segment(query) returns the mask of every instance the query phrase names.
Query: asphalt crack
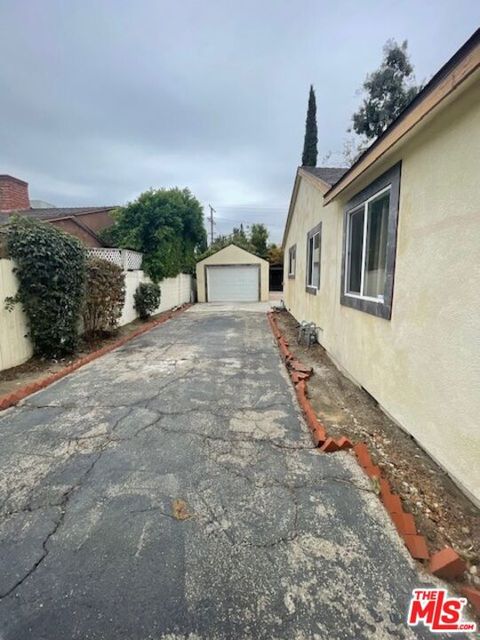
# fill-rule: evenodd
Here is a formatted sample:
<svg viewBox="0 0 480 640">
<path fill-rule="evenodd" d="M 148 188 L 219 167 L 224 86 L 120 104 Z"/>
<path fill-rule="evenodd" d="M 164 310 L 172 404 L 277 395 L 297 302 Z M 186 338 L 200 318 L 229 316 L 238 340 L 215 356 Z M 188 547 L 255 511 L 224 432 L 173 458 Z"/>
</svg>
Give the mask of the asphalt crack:
<svg viewBox="0 0 480 640">
<path fill-rule="evenodd" d="M 76 484 L 72 485 L 68 490 L 64 492 L 62 499 L 58 507 L 60 510 L 60 516 L 55 522 L 53 528 L 47 534 L 43 540 L 41 545 L 42 549 L 42 553 L 35 563 L 31 567 L 10 589 L 0 594 L 0 601 L 6 598 L 19 588 L 28 578 L 34 574 L 47 557 L 50 551 L 48 545 L 51 538 L 58 532 L 64 521 L 66 515 L 68 504 L 73 494 L 80 489 L 84 482 L 92 472 L 104 452 L 102 451 L 97 454 L 92 462 Z"/>
<path fill-rule="evenodd" d="M 7 518 L 17 513 L 24 513 L 33 512 L 41 509 L 56 508 L 60 509 L 60 515 L 54 524 L 52 530 L 48 532 L 41 545 L 42 549 L 42 553 L 38 559 L 26 573 L 8 590 L 0 594 L 0 601 L 7 597 L 21 586 L 38 568 L 44 561 L 49 553 L 48 544 L 50 540 L 58 531 L 64 522 L 69 502 L 74 493 L 78 492 L 92 472 L 106 450 L 112 441 L 111 435 L 123 420 L 129 417 L 133 411 L 132 407 L 128 412 L 118 418 L 113 424 L 109 432 L 103 434 L 103 440 L 98 451 L 88 454 L 95 456 L 91 463 L 77 481 L 68 488 L 62 495 L 60 499 L 57 503 L 46 504 L 40 505 L 35 508 L 31 507 L 32 493 L 30 496 L 29 502 L 24 508 L 2 515 Z M 74 455 L 78 455 L 78 450 L 70 454 L 66 460 L 70 459 Z M 73 442 L 79 438 L 72 438 Z"/>
</svg>

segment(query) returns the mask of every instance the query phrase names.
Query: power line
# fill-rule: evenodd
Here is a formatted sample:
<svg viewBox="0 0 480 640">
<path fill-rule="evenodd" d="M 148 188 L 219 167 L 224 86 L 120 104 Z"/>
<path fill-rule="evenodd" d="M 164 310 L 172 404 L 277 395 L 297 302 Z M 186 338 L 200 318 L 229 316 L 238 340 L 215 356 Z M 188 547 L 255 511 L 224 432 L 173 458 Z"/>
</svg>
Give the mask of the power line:
<svg viewBox="0 0 480 640">
<path fill-rule="evenodd" d="M 222 226 L 236 225 L 243 224 L 247 228 L 251 227 L 250 223 L 244 220 L 234 220 L 222 218 L 217 218 L 218 224 Z M 273 229 L 283 229 L 284 225 L 279 223 L 279 224 L 270 223 L 264 222 L 260 222 L 260 224 L 264 224 L 265 227 Z"/>
<path fill-rule="evenodd" d="M 253 203 L 239 204 L 235 205 L 230 203 L 228 204 L 224 203 L 218 204 L 217 202 L 217 207 L 224 208 L 235 208 L 258 209 L 279 209 L 288 207 L 288 203 L 278 203 L 274 205 L 258 205 Z"/>
<path fill-rule="evenodd" d="M 247 209 L 249 210 L 241 209 L 226 209 L 220 206 L 219 211 L 225 211 L 225 213 L 237 213 L 243 216 L 279 216 L 287 214 L 287 209 L 277 209 L 274 211 L 267 211 L 260 209 Z"/>
</svg>

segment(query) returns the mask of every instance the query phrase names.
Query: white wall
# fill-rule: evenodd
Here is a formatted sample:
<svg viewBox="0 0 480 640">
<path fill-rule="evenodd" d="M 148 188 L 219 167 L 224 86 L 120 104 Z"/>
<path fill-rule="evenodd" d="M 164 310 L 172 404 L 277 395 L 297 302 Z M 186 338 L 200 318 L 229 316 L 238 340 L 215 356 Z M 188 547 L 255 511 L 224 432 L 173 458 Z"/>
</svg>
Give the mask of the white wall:
<svg viewBox="0 0 480 640">
<path fill-rule="evenodd" d="M 5 298 L 16 294 L 17 290 L 17 280 L 13 270 L 13 264 L 11 260 L 4 259 L 0 259 L 0 371 L 12 367 L 19 365 L 27 361 L 32 355 L 33 351 L 31 343 L 27 336 L 28 329 L 25 315 L 20 304 L 16 304 L 11 312 L 5 309 Z"/>
<path fill-rule="evenodd" d="M 19 365 L 27 361 L 33 355 L 33 348 L 27 335 L 28 329 L 25 315 L 20 304 L 16 304 L 11 312 L 5 310 L 5 297 L 14 296 L 17 290 L 17 279 L 13 272 L 13 261 L 5 259 L 0 259 L 0 371 Z M 165 279 L 159 283 L 161 291 L 161 302 L 155 313 L 159 313 L 191 301 L 191 276 L 186 274 L 180 274 L 176 277 Z M 126 295 L 125 302 L 119 325 L 122 326 L 136 319 L 137 315 L 134 308 L 134 294 L 139 282 L 150 282 L 150 280 L 141 270 L 125 272 Z"/>
<path fill-rule="evenodd" d="M 161 302 L 155 313 L 159 313 L 168 310 L 185 303 L 190 302 L 191 296 L 191 276 L 187 274 L 180 274 L 174 278 L 166 278 L 159 283 L 161 294 Z M 124 308 L 119 323 L 122 326 L 136 319 L 137 315 L 134 308 L 134 294 L 139 283 L 152 281 L 146 276 L 142 270 L 125 272 L 125 277 L 126 291 Z"/>
</svg>

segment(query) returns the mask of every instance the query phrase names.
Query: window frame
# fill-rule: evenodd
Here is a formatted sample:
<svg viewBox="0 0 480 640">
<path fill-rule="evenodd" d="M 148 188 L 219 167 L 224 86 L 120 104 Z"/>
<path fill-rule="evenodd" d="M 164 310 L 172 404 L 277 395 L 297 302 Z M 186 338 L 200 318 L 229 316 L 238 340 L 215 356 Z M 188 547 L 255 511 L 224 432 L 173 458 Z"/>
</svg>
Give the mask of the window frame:
<svg viewBox="0 0 480 640">
<path fill-rule="evenodd" d="M 296 243 L 289 248 L 288 255 L 288 278 L 293 279 L 295 278 L 296 270 Z M 293 268 L 291 271 L 292 263 L 293 264 Z"/>
<path fill-rule="evenodd" d="M 322 231 L 322 222 L 320 222 L 312 229 L 307 233 L 306 252 L 306 271 L 305 275 L 306 281 L 305 287 L 307 293 L 314 295 L 320 290 L 321 282 L 321 259 L 322 253 L 321 249 Z M 319 260 L 318 281 L 318 285 L 313 284 L 309 281 L 310 273 L 310 243 L 314 244 L 314 238 L 318 235 L 319 241 Z M 312 261 L 312 277 L 313 275 L 313 259 Z"/>
<path fill-rule="evenodd" d="M 382 302 L 383 300 L 377 297 L 369 296 L 362 293 L 364 287 L 365 281 L 366 251 L 368 228 L 368 204 L 386 193 L 391 194 L 391 185 L 389 185 L 377 192 L 361 204 L 354 208 L 347 211 L 346 248 L 346 273 L 344 295 L 359 298 L 365 300 L 370 300 L 376 302 Z M 361 272 L 360 293 L 356 293 L 348 290 L 349 277 L 350 273 L 350 258 L 351 260 L 350 244 L 351 220 L 354 215 L 363 211 L 364 218 L 363 220 L 362 239 Z"/>
<path fill-rule="evenodd" d="M 401 168 L 401 163 L 399 162 L 356 195 L 347 203 L 344 213 L 343 244 L 340 304 L 390 321 L 392 310 L 397 234 Z M 353 214 L 363 209 L 364 214 L 362 248 L 361 280 L 360 291 L 364 282 L 366 255 L 366 238 L 368 223 L 368 203 L 387 191 L 390 193 L 387 228 L 386 265 L 385 287 L 382 299 L 347 291 L 349 279 L 350 259 L 350 221 Z"/>
</svg>

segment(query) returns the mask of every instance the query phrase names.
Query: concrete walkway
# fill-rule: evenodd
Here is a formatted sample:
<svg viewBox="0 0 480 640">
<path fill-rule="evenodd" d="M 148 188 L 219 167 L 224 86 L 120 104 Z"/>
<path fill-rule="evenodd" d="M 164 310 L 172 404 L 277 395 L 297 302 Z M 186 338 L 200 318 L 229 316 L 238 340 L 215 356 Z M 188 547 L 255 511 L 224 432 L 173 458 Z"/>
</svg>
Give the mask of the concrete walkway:
<svg viewBox="0 0 480 640">
<path fill-rule="evenodd" d="M 221 309 L 200 305 L 85 367 L 0 416 L 1 447 L 0 452 L 0 636 L 1 640 L 172 639 L 354 639 L 431 637 L 425 629 L 409 630 L 405 621 L 411 589 L 424 584 L 374 494 L 349 454 L 322 455 L 313 449 L 267 323 L 264 310 Z"/>
</svg>

